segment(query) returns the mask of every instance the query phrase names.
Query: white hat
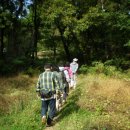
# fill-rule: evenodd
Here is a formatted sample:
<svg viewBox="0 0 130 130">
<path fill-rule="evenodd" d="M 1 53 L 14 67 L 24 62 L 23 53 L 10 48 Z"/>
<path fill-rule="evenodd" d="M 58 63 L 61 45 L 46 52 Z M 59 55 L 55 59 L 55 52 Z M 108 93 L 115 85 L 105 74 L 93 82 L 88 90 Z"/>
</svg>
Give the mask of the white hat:
<svg viewBox="0 0 130 130">
<path fill-rule="evenodd" d="M 64 67 L 59 67 L 59 70 L 62 71 L 64 70 Z"/>
<path fill-rule="evenodd" d="M 79 60 L 76 58 L 74 58 L 73 61 L 77 62 Z"/>
</svg>

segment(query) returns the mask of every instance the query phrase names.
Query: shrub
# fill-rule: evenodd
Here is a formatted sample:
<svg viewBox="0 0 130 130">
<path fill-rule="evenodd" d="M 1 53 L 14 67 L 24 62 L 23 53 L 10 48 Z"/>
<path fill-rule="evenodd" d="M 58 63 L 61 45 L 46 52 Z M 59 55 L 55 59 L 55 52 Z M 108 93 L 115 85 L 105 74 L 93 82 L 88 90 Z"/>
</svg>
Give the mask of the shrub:
<svg viewBox="0 0 130 130">
<path fill-rule="evenodd" d="M 82 65 L 79 70 L 79 73 L 86 74 L 88 71 L 88 66 L 86 65 Z"/>
<path fill-rule="evenodd" d="M 91 67 L 89 67 L 86 65 L 82 65 L 80 69 L 79 70 L 80 73 L 84 74 L 88 73 L 93 74 L 101 74 L 101 73 L 106 75 L 109 76 L 116 76 L 120 77 L 121 75 L 121 69 L 118 68 L 118 70 L 116 66 L 108 65 L 106 63 L 98 62 L 93 62 Z"/>
<path fill-rule="evenodd" d="M 32 77 L 33 76 L 39 74 L 40 72 L 38 68 L 35 69 L 31 67 L 30 67 L 25 71 L 25 75 L 26 74 Z"/>
<path fill-rule="evenodd" d="M 104 73 L 104 69 L 105 67 L 103 63 L 99 62 L 93 62 L 92 65 L 93 66 L 92 69 L 94 72 L 99 73 Z"/>
<path fill-rule="evenodd" d="M 105 66 L 104 73 L 105 75 L 112 76 L 116 76 L 120 77 L 121 73 L 122 72 L 118 71 L 118 69 L 114 66 Z"/>
</svg>

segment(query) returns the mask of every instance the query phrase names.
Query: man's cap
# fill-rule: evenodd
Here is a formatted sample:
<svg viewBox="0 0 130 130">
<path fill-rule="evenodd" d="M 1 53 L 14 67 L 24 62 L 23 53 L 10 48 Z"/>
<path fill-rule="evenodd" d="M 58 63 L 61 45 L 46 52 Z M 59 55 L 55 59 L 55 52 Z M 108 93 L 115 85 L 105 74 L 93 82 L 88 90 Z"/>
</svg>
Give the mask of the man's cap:
<svg viewBox="0 0 130 130">
<path fill-rule="evenodd" d="M 76 58 L 74 58 L 73 61 L 77 62 L 79 60 Z"/>
</svg>

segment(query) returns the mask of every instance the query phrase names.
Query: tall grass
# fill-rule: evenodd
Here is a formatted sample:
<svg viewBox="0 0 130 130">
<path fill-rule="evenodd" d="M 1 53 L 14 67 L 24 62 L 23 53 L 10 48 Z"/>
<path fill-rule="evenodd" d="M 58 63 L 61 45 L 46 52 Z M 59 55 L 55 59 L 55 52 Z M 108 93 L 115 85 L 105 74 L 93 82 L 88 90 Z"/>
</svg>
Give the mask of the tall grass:
<svg viewBox="0 0 130 130">
<path fill-rule="evenodd" d="M 5 78 L 1 78 L 0 81 L 0 115 L 5 114 L 17 113 L 19 111 L 23 110 L 26 105 L 27 105 L 30 100 L 35 99 L 33 98 L 34 96 L 34 91 L 33 93 L 31 88 L 34 86 L 33 80 L 31 80 L 28 76 L 22 75 L 20 75 L 16 77 Z"/>
<path fill-rule="evenodd" d="M 130 128 L 129 120 L 130 108 L 129 110 L 130 102 L 130 82 L 125 81 L 120 79 L 116 79 L 105 77 L 99 76 L 101 75 L 94 76 L 88 75 L 90 76 L 85 76 L 78 82 L 80 83 L 84 82 L 84 84 L 82 86 L 82 94 L 80 99 L 78 102 L 78 104 L 81 108 L 89 110 L 93 112 L 97 115 L 98 118 L 96 120 L 99 122 L 101 121 L 102 124 L 97 123 L 97 126 L 103 127 L 104 126 L 106 121 L 112 129 L 126 129 L 126 130 Z M 100 116 L 103 119 L 101 120 L 100 120 Z"/>
<path fill-rule="evenodd" d="M 107 77 L 103 75 L 80 75 L 78 78 L 78 87 L 71 94 L 68 99 L 68 101 L 60 113 L 58 123 L 52 128 L 55 130 L 129 130 L 130 128 L 130 120 L 129 122 L 130 116 L 129 118 L 130 110 L 129 108 L 130 104 L 130 82 L 127 82 L 123 80 Z"/>
<path fill-rule="evenodd" d="M 130 88 L 130 81 L 115 77 L 111 76 L 105 76 L 100 70 L 100 73 L 90 74 L 90 73 L 84 75 L 80 74 L 78 77 L 78 82 L 76 90 L 72 90 L 68 97 L 67 102 L 62 109 L 58 114 L 56 121 L 56 125 L 51 128 L 54 130 L 129 130 L 130 128 Z M 2 78 L 0 80 L 0 86 L 4 86 L 2 90 L 1 89 L 0 100 L 0 130 L 44 130 L 46 127 L 41 125 L 40 108 L 41 101 L 36 97 L 35 90 L 35 85 L 38 77 L 33 77 L 29 78 L 28 76 L 18 75 L 20 76 L 7 78 L 8 79 Z"/>
<path fill-rule="evenodd" d="M 0 104 L 0 130 L 31 130 L 39 128 L 40 118 L 40 103 L 36 96 L 35 89 L 36 79 L 38 78 L 31 78 L 26 75 L 19 75 L 15 77 L 5 78 L 1 78 L 0 87 L 1 85 Z"/>
</svg>

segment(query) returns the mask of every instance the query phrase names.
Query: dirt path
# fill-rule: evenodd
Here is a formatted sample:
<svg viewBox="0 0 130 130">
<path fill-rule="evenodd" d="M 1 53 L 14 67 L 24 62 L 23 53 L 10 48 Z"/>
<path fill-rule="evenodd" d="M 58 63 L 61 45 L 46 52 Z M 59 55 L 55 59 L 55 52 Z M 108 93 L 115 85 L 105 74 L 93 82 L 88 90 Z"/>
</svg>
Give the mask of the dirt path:
<svg viewBox="0 0 130 130">
<path fill-rule="evenodd" d="M 56 127 L 54 126 L 58 126 L 58 119 L 60 115 L 60 111 L 66 106 L 66 102 L 60 109 L 59 114 L 56 116 L 54 120 L 56 121 L 56 124 L 55 125 L 50 127 L 46 127 L 45 130 L 56 130 Z M 71 89 L 69 93 L 70 96 L 71 94 L 74 90 L 75 89 Z"/>
<path fill-rule="evenodd" d="M 44 130 L 54 130 L 54 127 L 46 127 L 46 129 Z"/>
</svg>

